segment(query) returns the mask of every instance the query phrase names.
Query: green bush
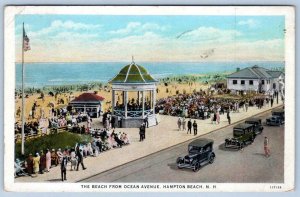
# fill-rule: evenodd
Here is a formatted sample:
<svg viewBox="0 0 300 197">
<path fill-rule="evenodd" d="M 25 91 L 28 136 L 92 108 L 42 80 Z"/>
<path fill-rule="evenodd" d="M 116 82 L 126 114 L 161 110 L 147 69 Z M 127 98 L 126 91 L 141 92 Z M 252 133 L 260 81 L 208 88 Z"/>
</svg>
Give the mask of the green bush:
<svg viewBox="0 0 300 197">
<path fill-rule="evenodd" d="M 24 160 L 24 156 L 26 157 L 31 153 L 34 154 L 37 152 L 41 152 L 39 151 L 43 149 L 44 153 L 47 148 L 52 149 L 56 149 L 61 148 L 62 150 L 67 147 L 74 147 L 76 143 L 81 142 L 88 142 L 92 139 L 89 135 L 85 135 L 75 134 L 67 132 L 63 132 L 55 134 L 40 137 L 38 138 L 32 139 L 25 141 L 25 155 L 23 156 L 21 154 L 21 143 L 17 143 L 15 147 L 15 154 L 16 158 L 20 158 Z"/>
</svg>

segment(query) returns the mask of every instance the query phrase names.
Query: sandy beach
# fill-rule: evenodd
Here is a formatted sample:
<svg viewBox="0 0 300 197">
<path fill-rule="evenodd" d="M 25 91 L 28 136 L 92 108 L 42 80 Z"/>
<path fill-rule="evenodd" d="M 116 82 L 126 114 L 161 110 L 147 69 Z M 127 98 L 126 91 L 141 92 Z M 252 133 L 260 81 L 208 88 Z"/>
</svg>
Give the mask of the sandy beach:
<svg viewBox="0 0 300 197">
<path fill-rule="evenodd" d="M 162 98 L 166 98 L 169 96 L 176 95 L 177 90 L 180 93 L 186 92 L 187 93 L 191 93 L 195 90 L 198 91 L 201 89 L 206 90 L 210 85 L 199 82 L 196 82 L 191 85 L 187 83 L 181 83 L 170 82 L 166 87 L 164 83 L 157 84 L 158 92 L 156 98 L 157 100 Z M 44 100 L 40 99 L 40 94 L 36 93 L 28 96 L 28 98 L 25 98 L 25 113 L 26 121 L 28 121 L 30 111 L 32 107 L 34 102 L 36 101 L 38 106 L 36 110 L 35 117 L 36 118 L 40 117 L 41 113 L 41 109 L 44 109 L 45 117 L 49 117 L 50 112 L 51 108 L 48 103 L 54 103 L 55 107 L 59 107 L 56 100 L 54 96 L 48 95 L 48 92 L 44 92 Z M 102 111 L 107 111 L 111 106 L 112 95 L 109 87 L 106 89 L 94 89 L 87 92 L 92 92 L 97 91 L 97 94 L 105 98 L 105 99 L 102 103 Z M 63 99 L 65 106 L 73 99 L 83 93 L 88 91 L 76 91 L 71 93 L 62 93 L 57 96 L 57 100 Z M 16 113 L 19 107 L 21 110 L 22 98 L 15 98 L 15 111 Z M 136 98 L 136 92 L 131 92 L 133 93 L 129 93 L 129 98 Z M 21 122 L 21 112 L 19 117 L 15 112 L 16 116 L 16 122 Z M 74 95 L 70 98 L 70 95 Z"/>
</svg>

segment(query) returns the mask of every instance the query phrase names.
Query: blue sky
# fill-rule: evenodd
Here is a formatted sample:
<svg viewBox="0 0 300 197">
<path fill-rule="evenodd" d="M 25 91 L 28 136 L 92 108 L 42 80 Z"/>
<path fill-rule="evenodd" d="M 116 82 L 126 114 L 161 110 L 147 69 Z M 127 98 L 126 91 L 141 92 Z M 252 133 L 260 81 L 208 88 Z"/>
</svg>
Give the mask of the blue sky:
<svg viewBox="0 0 300 197">
<path fill-rule="evenodd" d="M 144 61 L 220 61 L 227 60 L 231 61 L 238 60 L 284 60 L 284 16 L 278 16 L 166 16 L 126 16 L 82 15 L 17 15 L 15 19 L 16 37 L 16 49 L 20 48 L 22 33 L 22 22 L 24 22 L 26 31 L 31 43 L 32 50 L 26 53 L 28 60 L 33 62 L 50 61 L 56 62 L 81 61 L 128 61 L 133 54 L 137 60 Z M 20 58 L 20 50 L 16 50 L 17 62 Z"/>
</svg>

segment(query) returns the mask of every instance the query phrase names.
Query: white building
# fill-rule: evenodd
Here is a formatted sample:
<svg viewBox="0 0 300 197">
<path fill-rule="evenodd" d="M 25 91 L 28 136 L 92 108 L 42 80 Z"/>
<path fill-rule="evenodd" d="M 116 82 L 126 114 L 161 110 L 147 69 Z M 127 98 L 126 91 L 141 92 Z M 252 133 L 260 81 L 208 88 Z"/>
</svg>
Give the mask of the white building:
<svg viewBox="0 0 300 197">
<path fill-rule="evenodd" d="M 251 91 L 266 92 L 271 92 L 276 90 L 282 92 L 284 91 L 284 73 L 280 71 L 273 71 L 262 67 L 258 67 L 256 65 L 252 67 L 248 67 L 240 70 L 227 76 L 227 88 L 231 90 L 242 91 Z"/>
</svg>

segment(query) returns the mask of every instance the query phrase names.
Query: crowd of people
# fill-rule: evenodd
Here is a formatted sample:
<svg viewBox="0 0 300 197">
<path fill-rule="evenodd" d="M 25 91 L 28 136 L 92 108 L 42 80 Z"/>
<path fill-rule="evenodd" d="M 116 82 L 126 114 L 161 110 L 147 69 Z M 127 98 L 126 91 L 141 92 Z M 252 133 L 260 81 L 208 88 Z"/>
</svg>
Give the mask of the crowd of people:
<svg viewBox="0 0 300 197">
<path fill-rule="evenodd" d="M 131 99 L 131 101 L 128 101 L 127 106 L 127 111 L 141 111 L 142 109 L 142 102 L 136 101 L 135 99 Z M 119 101 L 117 101 L 115 106 L 115 110 L 123 110 L 125 109 L 125 105 L 123 104 L 119 104 Z M 144 104 L 144 108 L 145 110 L 149 110 L 151 109 L 151 105 L 149 101 L 145 101 Z"/>
<path fill-rule="evenodd" d="M 215 97 L 211 95 L 207 95 L 205 91 L 201 91 L 188 94 L 180 94 L 161 99 L 160 98 L 157 102 L 155 111 L 159 112 L 165 115 L 177 116 L 196 119 L 205 119 L 212 118 L 213 123 L 219 123 L 219 115 L 225 114 L 228 111 L 238 112 L 240 108 L 242 108 L 247 111 L 249 106 L 256 106 L 260 108 L 267 104 L 273 105 L 274 96 L 260 96 L 248 98 L 239 97 L 241 98 L 235 98 Z"/>
<path fill-rule="evenodd" d="M 113 129 L 111 132 L 105 129 L 94 129 L 89 133 L 92 137 L 92 140 L 89 142 L 78 143 L 72 148 L 68 147 L 64 149 L 58 148 L 57 150 L 53 149 L 49 149 L 34 152 L 34 154 L 30 153 L 25 161 L 23 165 L 24 173 L 25 173 L 33 177 L 35 177 L 39 174 L 50 172 L 51 168 L 55 167 L 60 165 L 61 171 L 62 181 L 66 180 L 66 173 L 68 164 L 70 164 L 70 170 L 73 171 L 74 170 L 79 171 L 79 165 L 81 165 L 83 170 L 87 169 L 86 168 L 83 163 L 83 158 L 90 156 L 97 157 L 101 153 L 108 150 L 115 148 L 122 148 L 122 146 L 130 144 L 129 136 L 124 132 L 117 132 Z M 20 165 L 16 159 L 15 169 L 22 169 Z M 18 173 L 16 170 L 16 174 Z"/>
</svg>

